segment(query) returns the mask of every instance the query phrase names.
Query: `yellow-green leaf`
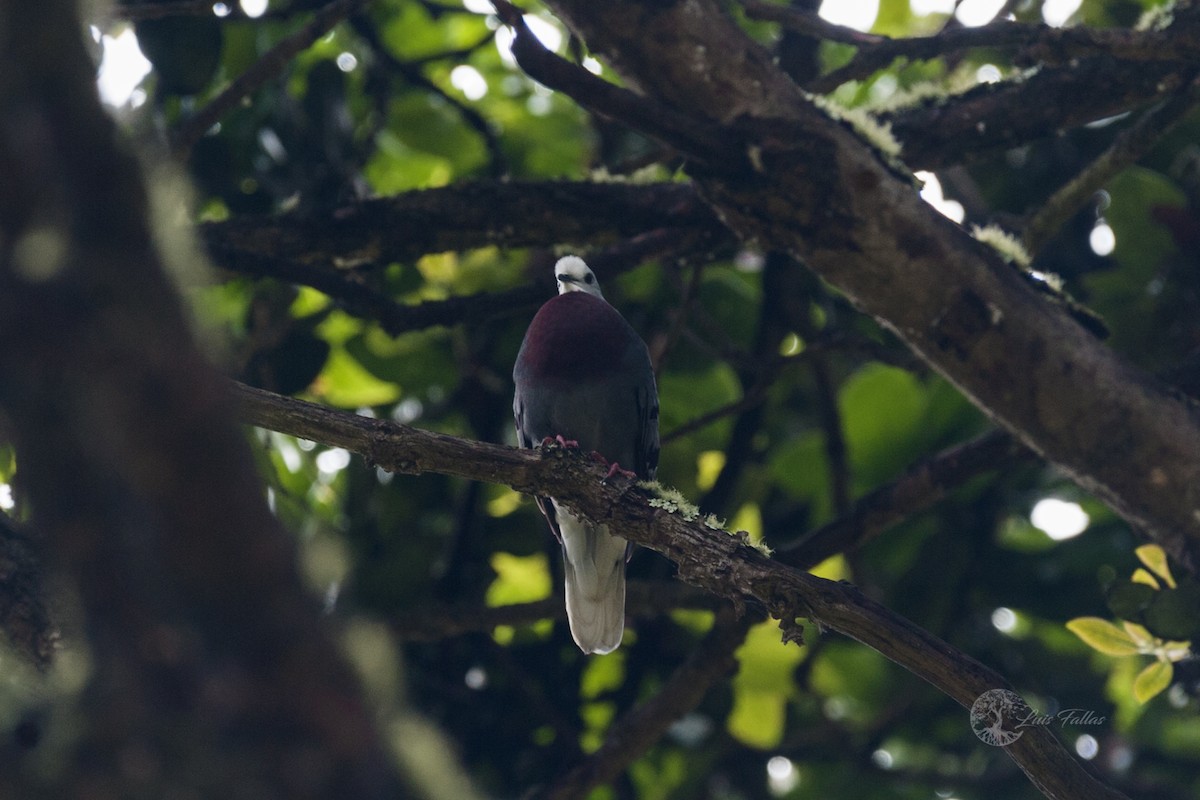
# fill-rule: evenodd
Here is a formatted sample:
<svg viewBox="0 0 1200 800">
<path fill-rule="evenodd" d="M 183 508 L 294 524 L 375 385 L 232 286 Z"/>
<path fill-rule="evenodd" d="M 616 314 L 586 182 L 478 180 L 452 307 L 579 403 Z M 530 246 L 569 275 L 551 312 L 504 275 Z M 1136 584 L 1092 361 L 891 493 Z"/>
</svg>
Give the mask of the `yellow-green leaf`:
<svg viewBox="0 0 1200 800">
<path fill-rule="evenodd" d="M 502 552 L 492 554 L 490 561 L 497 576 L 486 592 L 487 605 L 493 607 L 540 600 L 550 595 L 553 588 L 547 558 L 543 552 L 524 557 Z"/>
<path fill-rule="evenodd" d="M 1138 624 L 1129 621 L 1123 620 L 1122 626 L 1135 642 L 1141 645 L 1148 645 L 1154 641 L 1155 637 L 1144 627 Z"/>
<path fill-rule="evenodd" d="M 1153 544 L 1146 544 L 1136 548 L 1135 553 L 1145 566 L 1162 579 L 1168 587 L 1175 588 L 1176 584 L 1171 574 L 1168 564 L 1166 554 L 1160 546 Z"/>
<path fill-rule="evenodd" d="M 1083 617 L 1073 619 L 1066 623 L 1066 627 L 1088 645 L 1099 652 L 1114 656 L 1134 655 L 1139 652 L 1139 645 L 1128 633 L 1106 620 L 1096 617 Z"/>
<path fill-rule="evenodd" d="M 1133 694 L 1138 703 L 1145 703 L 1168 687 L 1171 683 L 1173 675 L 1173 667 L 1169 662 L 1161 661 L 1155 661 L 1140 672 L 1134 682 L 1133 687 Z"/>
<path fill-rule="evenodd" d="M 735 691 L 734 703 L 726 724 L 729 732 L 734 738 L 751 747 L 767 750 L 777 746 L 782 738 L 785 715 L 786 699 L 784 695 L 776 692 L 753 690 Z"/>
<path fill-rule="evenodd" d="M 1160 588 L 1159 583 L 1148 571 L 1142 568 L 1138 568 L 1131 576 L 1131 582 L 1148 585 L 1157 590 Z"/>
</svg>

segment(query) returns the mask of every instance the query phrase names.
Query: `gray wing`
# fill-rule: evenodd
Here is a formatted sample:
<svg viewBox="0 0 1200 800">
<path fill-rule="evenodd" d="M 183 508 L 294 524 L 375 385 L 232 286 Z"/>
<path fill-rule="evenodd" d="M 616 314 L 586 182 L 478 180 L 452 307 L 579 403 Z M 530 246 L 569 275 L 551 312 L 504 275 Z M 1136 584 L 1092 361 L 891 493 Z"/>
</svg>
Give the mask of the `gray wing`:
<svg viewBox="0 0 1200 800">
<path fill-rule="evenodd" d="M 514 418 L 517 437 L 520 448 L 532 449 L 535 445 L 532 434 L 528 430 L 525 424 L 525 407 L 518 392 L 514 397 Z M 545 518 L 552 533 L 558 541 L 562 543 L 562 535 L 557 520 L 555 510 L 550 498 L 535 495 L 534 499 L 539 509 Z"/>
<path fill-rule="evenodd" d="M 651 373 L 648 385 L 637 390 L 636 399 L 636 410 L 639 423 L 636 434 L 635 449 L 637 460 L 634 470 L 642 479 L 651 480 L 655 478 L 660 452 L 659 427 L 659 401 L 653 376 Z"/>
</svg>

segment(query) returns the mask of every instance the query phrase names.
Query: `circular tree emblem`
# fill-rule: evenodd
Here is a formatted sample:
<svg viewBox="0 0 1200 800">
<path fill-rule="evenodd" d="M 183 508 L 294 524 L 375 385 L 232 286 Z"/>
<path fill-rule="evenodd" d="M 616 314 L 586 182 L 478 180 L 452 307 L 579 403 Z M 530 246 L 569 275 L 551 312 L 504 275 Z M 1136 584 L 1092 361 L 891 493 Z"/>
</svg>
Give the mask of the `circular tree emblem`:
<svg viewBox="0 0 1200 800">
<path fill-rule="evenodd" d="M 994 689 L 983 693 L 974 702 L 970 710 L 971 726 L 978 738 L 992 746 L 1007 746 L 1021 737 L 1020 723 L 1028 716 L 1028 706 L 1020 695 L 1005 689 Z"/>
</svg>

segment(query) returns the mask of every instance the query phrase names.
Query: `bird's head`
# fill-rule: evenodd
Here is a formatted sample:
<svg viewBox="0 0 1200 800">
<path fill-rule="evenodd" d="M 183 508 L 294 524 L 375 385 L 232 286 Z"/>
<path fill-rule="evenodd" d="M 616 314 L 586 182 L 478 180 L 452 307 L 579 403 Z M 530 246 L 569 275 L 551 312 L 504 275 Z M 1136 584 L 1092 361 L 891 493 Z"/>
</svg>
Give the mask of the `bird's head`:
<svg viewBox="0 0 1200 800">
<path fill-rule="evenodd" d="M 555 274 L 559 295 L 575 291 L 587 293 L 603 299 L 603 295 L 593 272 L 582 259 L 576 256 L 566 256 L 558 260 L 555 267 Z"/>
</svg>

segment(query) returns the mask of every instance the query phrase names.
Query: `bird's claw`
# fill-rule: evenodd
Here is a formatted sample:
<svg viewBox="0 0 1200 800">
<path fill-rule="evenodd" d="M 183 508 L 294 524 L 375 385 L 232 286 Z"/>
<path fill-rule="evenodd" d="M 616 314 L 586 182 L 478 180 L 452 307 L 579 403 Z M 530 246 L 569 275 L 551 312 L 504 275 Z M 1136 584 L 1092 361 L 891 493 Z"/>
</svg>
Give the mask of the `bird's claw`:
<svg viewBox="0 0 1200 800">
<path fill-rule="evenodd" d="M 606 459 L 599 453 L 593 453 L 592 456 L 601 462 L 608 465 L 608 472 L 600 483 L 605 484 L 611 479 L 618 474 L 630 480 L 635 480 L 637 477 L 636 473 L 622 468 L 618 462 L 608 463 Z"/>
<path fill-rule="evenodd" d="M 544 448 L 556 445 L 560 446 L 565 449 L 574 449 L 579 447 L 578 441 L 564 438 L 560 433 L 553 437 L 547 436 L 542 440 L 541 445 Z"/>
</svg>

